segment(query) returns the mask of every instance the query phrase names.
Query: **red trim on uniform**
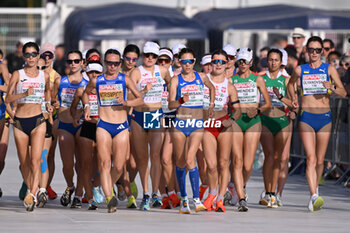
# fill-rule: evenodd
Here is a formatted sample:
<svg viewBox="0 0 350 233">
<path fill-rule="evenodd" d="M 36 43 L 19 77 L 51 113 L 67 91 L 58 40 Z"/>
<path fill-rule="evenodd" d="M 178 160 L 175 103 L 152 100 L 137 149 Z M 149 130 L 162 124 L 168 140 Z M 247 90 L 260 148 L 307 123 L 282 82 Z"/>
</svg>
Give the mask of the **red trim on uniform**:
<svg viewBox="0 0 350 233">
<path fill-rule="evenodd" d="M 213 134 L 214 137 L 215 135 L 215 138 L 218 138 L 219 135 L 224 128 L 225 128 L 222 123 L 225 119 L 226 120 L 230 119 L 228 115 L 225 115 L 225 116 L 214 120 L 215 123 L 213 124 L 215 127 L 216 122 L 219 121 L 221 122 L 221 127 L 219 128 L 213 127 L 209 127 L 203 129 L 207 131 L 208 131 Z"/>
</svg>

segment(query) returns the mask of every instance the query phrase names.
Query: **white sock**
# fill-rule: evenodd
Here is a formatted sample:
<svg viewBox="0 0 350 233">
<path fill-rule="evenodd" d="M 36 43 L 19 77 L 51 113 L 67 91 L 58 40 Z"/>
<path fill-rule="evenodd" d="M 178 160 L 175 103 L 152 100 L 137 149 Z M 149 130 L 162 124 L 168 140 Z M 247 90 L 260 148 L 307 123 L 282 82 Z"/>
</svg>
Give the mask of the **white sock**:
<svg viewBox="0 0 350 233">
<path fill-rule="evenodd" d="M 318 193 L 317 195 L 316 193 L 312 195 L 311 198 L 313 201 L 317 199 L 318 197 Z"/>
<path fill-rule="evenodd" d="M 209 193 L 212 195 L 216 195 L 217 193 L 216 189 L 213 189 L 212 191 L 211 189 Z"/>
<path fill-rule="evenodd" d="M 46 192 L 46 189 L 45 188 L 41 188 L 40 187 L 39 192 Z"/>
<path fill-rule="evenodd" d="M 173 194 L 175 194 L 175 190 L 168 192 L 168 195 L 171 196 Z"/>
<path fill-rule="evenodd" d="M 169 196 L 165 193 L 164 193 L 162 194 L 161 195 L 162 200 L 163 198 Z"/>
</svg>

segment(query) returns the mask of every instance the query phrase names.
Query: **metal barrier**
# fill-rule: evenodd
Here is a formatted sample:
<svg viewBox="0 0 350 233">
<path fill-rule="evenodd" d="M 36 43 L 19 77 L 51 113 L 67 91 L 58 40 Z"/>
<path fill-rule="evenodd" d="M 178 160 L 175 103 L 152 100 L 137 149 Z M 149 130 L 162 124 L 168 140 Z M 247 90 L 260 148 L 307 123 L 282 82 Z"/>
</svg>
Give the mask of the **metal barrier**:
<svg viewBox="0 0 350 233">
<path fill-rule="evenodd" d="M 347 98 L 342 98 L 331 95 L 330 102 L 332 117 L 332 130 L 331 135 L 325 157 L 325 161 L 328 161 L 332 163 L 332 166 L 330 170 L 324 174 L 326 176 L 333 171 L 337 171 L 340 175 L 340 176 L 336 183 L 339 184 L 343 181 L 348 178 L 346 182 L 349 182 L 348 174 L 350 173 L 350 131 L 350 100 Z M 306 157 L 303 145 L 299 135 L 299 128 L 298 130 L 299 119 L 296 119 L 293 124 L 293 134 L 292 138 L 290 156 L 293 157 L 300 158 L 301 159 L 289 173 L 291 176 L 299 167 L 305 163 Z M 342 166 L 347 166 L 349 167 L 345 172 Z"/>
</svg>

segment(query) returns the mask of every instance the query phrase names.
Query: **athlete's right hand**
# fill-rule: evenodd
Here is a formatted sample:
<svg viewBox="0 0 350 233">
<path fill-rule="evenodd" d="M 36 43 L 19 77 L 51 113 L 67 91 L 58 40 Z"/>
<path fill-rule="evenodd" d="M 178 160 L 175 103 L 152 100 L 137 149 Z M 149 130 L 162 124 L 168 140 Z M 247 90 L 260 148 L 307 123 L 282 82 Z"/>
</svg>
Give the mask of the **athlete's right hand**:
<svg viewBox="0 0 350 233">
<path fill-rule="evenodd" d="M 185 102 L 185 103 L 189 101 L 189 93 L 185 93 L 182 97 L 184 102 Z"/>
<path fill-rule="evenodd" d="M 54 108 L 58 109 L 60 106 L 59 101 L 55 100 L 57 101 L 52 101 L 52 104 L 51 104 Z"/>
<path fill-rule="evenodd" d="M 246 113 L 249 118 L 254 118 L 258 113 L 257 108 L 248 108 Z"/>
<path fill-rule="evenodd" d="M 91 115 L 90 108 L 89 106 L 85 108 L 84 111 L 84 116 L 85 120 L 89 121 L 90 119 L 91 121 L 90 113 Z"/>
<path fill-rule="evenodd" d="M 298 109 L 299 107 L 298 100 L 296 99 L 292 99 L 292 105 L 293 109 Z"/>
<path fill-rule="evenodd" d="M 31 87 L 29 88 L 28 88 L 26 92 L 26 96 L 29 96 L 33 94 L 34 93 L 34 89 Z"/>
</svg>

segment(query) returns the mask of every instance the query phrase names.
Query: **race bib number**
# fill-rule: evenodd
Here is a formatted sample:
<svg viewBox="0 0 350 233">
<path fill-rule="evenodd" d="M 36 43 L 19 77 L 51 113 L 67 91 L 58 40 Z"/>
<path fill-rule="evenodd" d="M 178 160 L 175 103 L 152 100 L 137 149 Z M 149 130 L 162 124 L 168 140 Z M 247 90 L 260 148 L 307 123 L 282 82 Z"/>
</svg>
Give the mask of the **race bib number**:
<svg viewBox="0 0 350 233">
<path fill-rule="evenodd" d="M 303 75 L 303 83 L 302 81 L 303 87 L 303 94 L 306 95 L 323 94 L 327 94 L 328 90 L 323 86 L 323 82 L 326 81 L 327 81 L 327 74 L 313 74 L 311 75 Z"/>
<path fill-rule="evenodd" d="M 240 101 L 240 103 L 254 103 L 258 102 L 257 89 L 256 83 L 250 82 L 246 82 L 248 83 L 238 83 L 234 84 L 235 88 L 236 88 L 238 93 L 238 97 Z"/>
<path fill-rule="evenodd" d="M 97 95 L 91 94 L 89 94 L 89 98 L 90 112 L 90 116 L 95 117 L 97 117 L 99 112 L 98 111 L 98 106 Z"/>
<path fill-rule="evenodd" d="M 182 96 L 187 93 L 189 94 L 189 101 L 181 105 L 184 107 L 196 107 L 203 106 L 203 102 L 204 96 L 203 86 L 199 85 L 188 85 L 182 88 L 181 89 L 181 96 Z"/>
<path fill-rule="evenodd" d="M 113 106 L 122 105 L 117 102 L 117 96 L 119 96 L 122 100 L 123 98 L 123 85 L 121 84 L 108 84 L 106 85 L 100 85 L 99 88 L 99 94 L 101 105 L 102 106 Z"/>
</svg>

